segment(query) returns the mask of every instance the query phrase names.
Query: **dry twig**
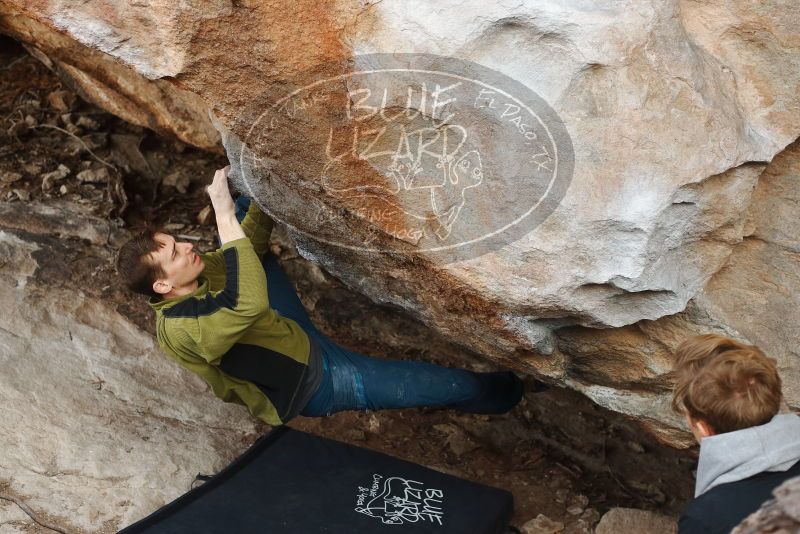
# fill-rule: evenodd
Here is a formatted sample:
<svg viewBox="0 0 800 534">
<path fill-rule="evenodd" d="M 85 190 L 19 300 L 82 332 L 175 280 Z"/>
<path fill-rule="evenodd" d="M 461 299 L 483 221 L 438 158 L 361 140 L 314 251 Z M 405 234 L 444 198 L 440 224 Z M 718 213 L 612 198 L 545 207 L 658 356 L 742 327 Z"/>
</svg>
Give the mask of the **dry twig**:
<svg viewBox="0 0 800 534">
<path fill-rule="evenodd" d="M 66 531 L 43 520 L 38 518 L 31 508 L 29 506 L 19 499 L 9 495 L 0 493 L 0 499 L 14 503 L 27 515 L 36 523 L 41 526 L 48 529 L 61 534 L 68 534 Z"/>
</svg>

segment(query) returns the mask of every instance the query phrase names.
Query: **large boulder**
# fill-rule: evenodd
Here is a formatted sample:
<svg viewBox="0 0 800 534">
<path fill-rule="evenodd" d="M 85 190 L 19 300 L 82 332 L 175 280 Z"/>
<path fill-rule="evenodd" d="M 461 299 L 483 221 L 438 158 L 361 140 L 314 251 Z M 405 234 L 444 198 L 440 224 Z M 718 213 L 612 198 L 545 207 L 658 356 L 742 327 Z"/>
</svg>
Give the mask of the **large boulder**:
<svg viewBox="0 0 800 534">
<path fill-rule="evenodd" d="M 126 3 L 0 0 L 0 30 L 21 40 L 90 99 L 120 115 L 204 147 L 216 146 L 215 120 L 243 188 L 290 231 L 301 253 L 374 300 L 403 308 L 447 336 L 495 360 L 582 391 L 601 404 L 639 419 L 665 441 L 679 446 L 692 443 L 669 408 L 671 350 L 688 334 L 712 330 L 761 344 L 780 361 L 790 405 L 800 405 L 796 326 L 783 319 L 799 304 L 796 199 L 800 148 L 791 144 L 800 134 L 800 52 L 796 34 L 800 13 L 789 4 L 636 0 L 603 6 L 583 3 L 463 4 L 436 7 L 399 1 L 364 2 L 168 2 Z"/>
</svg>

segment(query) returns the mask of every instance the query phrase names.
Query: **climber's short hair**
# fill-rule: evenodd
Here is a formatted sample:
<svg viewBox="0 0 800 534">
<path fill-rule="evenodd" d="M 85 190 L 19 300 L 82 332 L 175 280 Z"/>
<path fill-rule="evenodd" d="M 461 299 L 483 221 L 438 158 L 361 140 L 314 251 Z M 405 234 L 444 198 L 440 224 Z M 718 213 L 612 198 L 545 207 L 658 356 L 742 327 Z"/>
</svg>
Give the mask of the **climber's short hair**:
<svg viewBox="0 0 800 534">
<path fill-rule="evenodd" d="M 688 415 L 693 419 L 705 421 L 716 435 L 767 423 L 778 413 L 781 402 L 781 382 L 774 359 L 768 357 L 756 346 L 744 344 L 729 338 L 714 334 L 704 334 L 684 340 L 676 349 L 674 369 L 675 379 L 672 406 L 676 412 Z"/>
<path fill-rule="evenodd" d="M 158 250 L 160 246 L 154 236 L 161 231 L 148 227 L 134 233 L 133 237 L 123 244 L 117 254 L 116 261 L 116 271 L 128 289 L 134 292 L 151 297 L 159 296 L 153 289 L 153 283 L 159 278 L 164 278 L 165 274 L 158 262 L 154 261 L 150 254 Z"/>
</svg>

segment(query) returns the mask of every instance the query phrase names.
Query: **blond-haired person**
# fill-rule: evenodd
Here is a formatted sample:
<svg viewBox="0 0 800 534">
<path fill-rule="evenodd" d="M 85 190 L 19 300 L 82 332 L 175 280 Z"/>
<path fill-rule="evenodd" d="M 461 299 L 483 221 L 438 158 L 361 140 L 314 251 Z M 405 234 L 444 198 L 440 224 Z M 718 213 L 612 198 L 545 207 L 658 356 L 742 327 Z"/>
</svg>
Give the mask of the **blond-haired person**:
<svg viewBox="0 0 800 534">
<path fill-rule="evenodd" d="M 689 503 L 679 521 L 679 534 L 700 534 L 729 533 L 738 523 L 771 497 L 772 490 L 786 480 L 800 474 L 800 417 L 790 412 L 779 413 L 783 404 L 780 379 L 775 361 L 757 347 L 714 334 L 705 334 L 685 340 L 676 350 L 673 408 L 685 416 L 688 425 L 700 445 L 700 451 L 694 500 Z"/>
</svg>

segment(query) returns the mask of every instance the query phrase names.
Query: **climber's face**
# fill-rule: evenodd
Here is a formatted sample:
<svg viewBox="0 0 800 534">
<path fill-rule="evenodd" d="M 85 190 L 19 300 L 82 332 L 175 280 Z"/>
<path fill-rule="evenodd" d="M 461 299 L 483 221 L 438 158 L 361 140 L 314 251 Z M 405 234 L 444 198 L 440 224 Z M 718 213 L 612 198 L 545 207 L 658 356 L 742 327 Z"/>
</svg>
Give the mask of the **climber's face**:
<svg viewBox="0 0 800 534">
<path fill-rule="evenodd" d="M 157 232 L 154 237 L 160 246 L 158 250 L 152 252 L 150 256 L 152 261 L 160 266 L 163 275 L 153 282 L 153 290 L 167 298 L 184 293 L 197 287 L 197 280 L 205 266 L 199 255 L 193 251 L 193 244 L 188 242 L 179 242 L 171 235 Z"/>
</svg>

